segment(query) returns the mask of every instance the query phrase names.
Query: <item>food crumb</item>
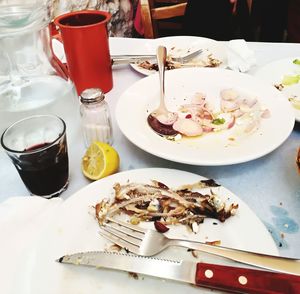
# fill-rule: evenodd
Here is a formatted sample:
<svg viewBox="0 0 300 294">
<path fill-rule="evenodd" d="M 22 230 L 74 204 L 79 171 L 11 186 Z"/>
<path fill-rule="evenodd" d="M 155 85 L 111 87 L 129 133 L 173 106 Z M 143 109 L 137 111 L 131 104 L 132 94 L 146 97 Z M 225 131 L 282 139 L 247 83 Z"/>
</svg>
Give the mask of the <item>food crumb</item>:
<svg viewBox="0 0 300 294">
<path fill-rule="evenodd" d="M 284 233 L 281 232 L 280 235 L 283 240 L 285 236 Z"/>
<path fill-rule="evenodd" d="M 191 253 L 193 257 L 198 258 L 198 251 L 195 250 L 191 250 Z"/>
<path fill-rule="evenodd" d="M 196 250 L 192 249 L 188 248 L 190 249 L 187 249 L 187 252 L 192 252 L 190 253 L 194 256 L 192 257 L 198 258 L 198 253 L 200 253 Z"/>
<path fill-rule="evenodd" d="M 284 85 L 280 83 L 278 84 L 274 84 L 275 89 L 276 88 L 280 91 L 282 91 L 284 89 Z"/>
<path fill-rule="evenodd" d="M 139 278 L 138 274 L 133 272 L 128 272 L 129 276 L 135 279 L 136 280 L 140 279 Z"/>
<path fill-rule="evenodd" d="M 122 247 L 118 246 L 120 245 L 114 244 L 110 246 L 108 251 L 113 252 L 117 252 L 121 251 Z"/>
</svg>

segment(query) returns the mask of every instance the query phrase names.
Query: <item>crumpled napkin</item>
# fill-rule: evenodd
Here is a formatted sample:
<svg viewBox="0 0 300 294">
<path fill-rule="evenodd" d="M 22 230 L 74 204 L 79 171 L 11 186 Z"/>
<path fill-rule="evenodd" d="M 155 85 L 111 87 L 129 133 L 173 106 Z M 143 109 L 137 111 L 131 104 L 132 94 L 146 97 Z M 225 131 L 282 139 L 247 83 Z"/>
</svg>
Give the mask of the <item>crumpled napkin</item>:
<svg viewBox="0 0 300 294">
<path fill-rule="evenodd" d="M 1 293 L 12 293 L 12 289 L 17 271 L 22 263 L 22 260 L 26 257 L 26 253 L 31 247 L 37 239 L 40 233 L 45 229 L 47 225 L 56 214 L 57 209 L 63 200 L 60 198 L 54 198 L 49 200 L 36 196 L 26 196 L 22 197 L 12 197 L 1 203 L 0 204 L 0 232 L 1 236 L 0 249 L 0 259 Z"/>
<path fill-rule="evenodd" d="M 254 51 L 250 49 L 249 48 L 245 40 L 243 39 L 236 39 L 234 40 L 230 40 L 227 45 L 227 49 L 228 67 L 229 68 L 235 71 L 243 72 L 247 72 L 252 66 L 256 65 L 256 59 Z"/>
</svg>

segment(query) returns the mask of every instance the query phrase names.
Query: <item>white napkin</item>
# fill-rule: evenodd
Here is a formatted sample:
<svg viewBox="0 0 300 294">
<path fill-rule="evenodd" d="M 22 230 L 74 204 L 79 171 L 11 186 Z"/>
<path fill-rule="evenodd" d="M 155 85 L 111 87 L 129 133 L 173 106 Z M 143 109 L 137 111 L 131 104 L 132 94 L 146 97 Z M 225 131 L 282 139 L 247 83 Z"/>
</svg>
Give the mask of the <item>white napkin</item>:
<svg viewBox="0 0 300 294">
<path fill-rule="evenodd" d="M 245 40 L 241 39 L 237 39 L 233 40 L 230 40 L 227 45 L 228 65 L 229 68 L 235 71 L 243 72 L 247 72 L 252 66 L 256 65 L 256 60 L 254 51 L 249 49 L 249 48 Z"/>
<path fill-rule="evenodd" d="M 62 202 L 62 198 L 54 198 L 49 200 L 36 196 L 27 196 L 23 197 L 13 197 L 1 203 L 0 204 L 0 232 L 1 236 L 0 240 L 0 261 L 1 293 L 11 293 L 16 273 L 25 257 L 28 250 L 33 244 L 40 234 L 55 215 L 55 213 Z"/>
</svg>

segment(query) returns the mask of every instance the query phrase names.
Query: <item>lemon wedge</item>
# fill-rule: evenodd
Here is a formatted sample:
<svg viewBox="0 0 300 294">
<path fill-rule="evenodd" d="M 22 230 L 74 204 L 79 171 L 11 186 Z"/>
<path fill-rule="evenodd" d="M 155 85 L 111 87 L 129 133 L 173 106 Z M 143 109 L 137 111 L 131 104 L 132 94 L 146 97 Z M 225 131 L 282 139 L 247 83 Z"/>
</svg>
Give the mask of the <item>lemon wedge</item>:
<svg viewBox="0 0 300 294">
<path fill-rule="evenodd" d="M 102 142 L 96 141 L 91 144 L 82 158 L 81 167 L 83 173 L 88 179 L 93 180 L 97 180 L 110 175 L 118 171 L 119 165 L 120 159 L 119 161 L 119 156 L 117 152 L 113 147 L 108 144 Z"/>
</svg>

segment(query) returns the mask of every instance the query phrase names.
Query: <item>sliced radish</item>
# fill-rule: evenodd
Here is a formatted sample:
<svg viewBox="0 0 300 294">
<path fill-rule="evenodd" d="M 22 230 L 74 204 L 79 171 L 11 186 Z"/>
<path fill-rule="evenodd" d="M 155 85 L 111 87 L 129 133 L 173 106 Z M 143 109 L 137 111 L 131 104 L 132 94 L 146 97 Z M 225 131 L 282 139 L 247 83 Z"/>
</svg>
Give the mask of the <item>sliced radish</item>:
<svg viewBox="0 0 300 294">
<path fill-rule="evenodd" d="M 229 122 L 227 127 L 228 129 L 232 128 L 235 124 L 235 116 L 232 116 L 232 118 L 230 122 Z"/>
<path fill-rule="evenodd" d="M 235 90 L 231 89 L 226 89 L 222 90 L 220 94 L 222 99 L 228 101 L 233 101 L 237 99 L 239 95 Z"/>
<path fill-rule="evenodd" d="M 249 112 L 253 110 L 256 105 L 257 107 L 257 101 L 258 103 L 257 99 L 244 99 L 238 103 L 240 103 L 240 110 L 243 112 Z"/>
<path fill-rule="evenodd" d="M 245 133 L 249 133 L 253 131 L 258 128 L 259 124 L 260 123 L 256 120 L 252 121 L 245 127 Z"/>
<path fill-rule="evenodd" d="M 261 117 L 264 118 L 270 118 L 271 117 L 271 113 L 269 109 L 266 109 L 262 112 Z"/>
<path fill-rule="evenodd" d="M 238 118 L 242 116 L 243 114 L 244 116 L 244 112 L 242 110 L 238 109 L 233 112 L 231 113 L 236 117 L 234 118 Z"/>
<path fill-rule="evenodd" d="M 206 98 L 206 94 L 199 92 L 197 92 L 192 99 L 192 103 L 197 104 L 204 105 Z"/>
<path fill-rule="evenodd" d="M 199 116 L 203 118 L 203 119 L 212 120 L 213 119 L 213 115 L 209 112 L 205 110 L 206 111 L 203 111 L 202 115 Z"/>
<path fill-rule="evenodd" d="M 204 109 L 212 113 L 214 110 L 214 105 L 212 103 L 206 102 L 204 106 Z"/>
<path fill-rule="evenodd" d="M 202 126 L 203 132 L 208 133 L 209 132 L 211 132 L 215 129 L 212 127 L 206 126 Z"/>
<path fill-rule="evenodd" d="M 225 100 L 221 100 L 221 110 L 225 112 L 231 112 L 236 110 L 239 109 L 239 105 L 234 101 Z"/>
<path fill-rule="evenodd" d="M 180 118 L 174 123 L 173 128 L 173 129 L 186 136 L 198 136 L 202 134 L 203 132 L 203 130 L 201 126 L 196 122 L 190 119 Z"/>
<path fill-rule="evenodd" d="M 245 101 L 247 105 L 251 108 L 259 101 L 255 98 L 247 98 L 249 99 L 245 99 L 247 100 Z"/>
<path fill-rule="evenodd" d="M 194 103 L 190 103 L 192 104 L 185 104 L 180 107 L 180 111 L 186 112 L 189 111 L 201 111 L 203 109 L 203 105 L 201 105 Z"/>
</svg>

